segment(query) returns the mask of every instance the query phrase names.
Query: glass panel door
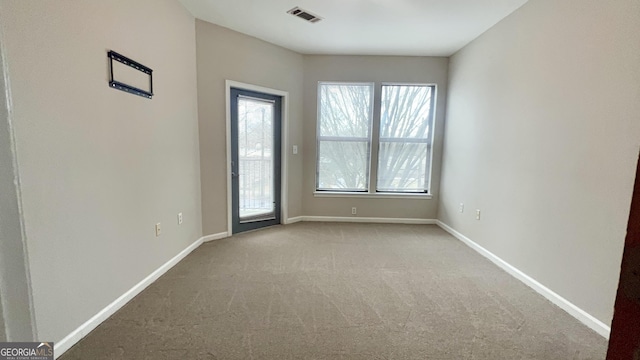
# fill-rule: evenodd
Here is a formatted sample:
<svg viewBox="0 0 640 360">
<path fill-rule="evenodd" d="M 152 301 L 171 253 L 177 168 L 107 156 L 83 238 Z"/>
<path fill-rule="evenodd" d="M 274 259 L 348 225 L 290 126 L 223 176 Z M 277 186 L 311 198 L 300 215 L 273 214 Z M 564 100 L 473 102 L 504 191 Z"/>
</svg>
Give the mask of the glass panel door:
<svg viewBox="0 0 640 360">
<path fill-rule="evenodd" d="M 233 232 L 235 233 L 280 223 L 280 133 L 281 99 L 276 96 L 237 89 L 232 89 L 232 170 L 233 200 L 232 204 L 233 218 Z"/>
</svg>

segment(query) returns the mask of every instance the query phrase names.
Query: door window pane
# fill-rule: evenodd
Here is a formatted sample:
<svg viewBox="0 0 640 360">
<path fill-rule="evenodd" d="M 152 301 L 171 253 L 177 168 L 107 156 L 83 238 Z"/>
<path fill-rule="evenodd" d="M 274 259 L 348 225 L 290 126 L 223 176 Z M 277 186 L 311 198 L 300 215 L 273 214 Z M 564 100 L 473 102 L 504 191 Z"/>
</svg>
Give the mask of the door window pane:
<svg viewBox="0 0 640 360">
<path fill-rule="evenodd" d="M 240 220 L 254 219 L 274 216 L 274 211 L 273 136 L 274 104 L 270 102 L 241 97 L 238 100 L 238 138 L 239 204 Z"/>
</svg>

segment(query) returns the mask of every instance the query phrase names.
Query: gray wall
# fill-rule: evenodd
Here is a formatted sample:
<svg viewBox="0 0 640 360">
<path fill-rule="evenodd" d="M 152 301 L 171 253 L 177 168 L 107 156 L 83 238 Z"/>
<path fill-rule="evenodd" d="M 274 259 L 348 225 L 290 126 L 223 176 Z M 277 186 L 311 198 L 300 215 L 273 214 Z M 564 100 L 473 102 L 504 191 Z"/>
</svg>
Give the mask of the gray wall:
<svg viewBox="0 0 640 360">
<path fill-rule="evenodd" d="M 608 325 L 611 320 L 640 139 L 640 48 L 637 43 L 640 30 L 640 3 L 636 0 L 601 1 L 597 0 L 531 0 L 451 58 L 449 96 L 439 217 L 443 221 Z M 475 221 L 474 209 L 482 209 L 482 221 Z M 462 201 L 467 209 L 461 214 L 457 210 Z"/>
<path fill-rule="evenodd" d="M 227 232 L 226 136 L 225 80 L 232 80 L 289 92 L 290 97 L 289 118 L 289 136 L 291 145 L 302 143 L 302 79 L 303 57 L 299 54 L 243 34 L 204 21 L 196 20 L 197 61 L 198 71 L 198 100 L 200 139 L 203 229 L 205 235 Z M 293 156 L 289 148 L 289 171 L 288 175 L 289 217 L 300 216 L 302 207 L 300 199 L 302 172 L 302 153 Z"/>
<path fill-rule="evenodd" d="M 21 213 L 20 209 L 19 184 L 12 125 L 10 92 L 7 91 L 9 80 L 8 72 L 6 66 L 3 33 L 4 29 L 0 28 L 0 170 L 0 225 L 0 341 L 7 338 L 12 341 L 29 341 L 34 340 L 34 320 L 28 269 L 28 265 Z M 0 13 L 4 10 L 0 2 Z"/>
<path fill-rule="evenodd" d="M 303 214 L 309 216 L 351 216 L 351 208 L 355 206 L 358 210 L 358 217 L 374 217 L 436 219 L 437 201 L 439 195 L 441 156 L 447 89 L 448 59 L 437 57 L 352 56 L 330 56 L 310 55 L 304 57 L 304 183 L 301 196 L 303 200 Z M 397 82 L 437 84 L 438 92 L 436 114 L 432 179 L 432 192 L 434 196 L 432 200 L 420 199 L 341 198 L 326 198 L 314 197 L 316 168 L 317 85 L 319 81 L 372 82 Z"/>
<path fill-rule="evenodd" d="M 51 1 L 3 1 L 0 22 L 3 27 L 13 99 L 15 137 L 38 338 L 59 341 L 201 236 L 201 218 L 196 79 L 195 32 L 194 18 L 175 0 Z M 154 69 L 154 99 L 150 100 L 109 88 L 106 53 L 111 48 Z M 163 226 L 162 236 L 155 238 L 154 226 L 159 221 Z M 184 212 L 184 225 L 177 225 L 177 212 Z"/>
</svg>

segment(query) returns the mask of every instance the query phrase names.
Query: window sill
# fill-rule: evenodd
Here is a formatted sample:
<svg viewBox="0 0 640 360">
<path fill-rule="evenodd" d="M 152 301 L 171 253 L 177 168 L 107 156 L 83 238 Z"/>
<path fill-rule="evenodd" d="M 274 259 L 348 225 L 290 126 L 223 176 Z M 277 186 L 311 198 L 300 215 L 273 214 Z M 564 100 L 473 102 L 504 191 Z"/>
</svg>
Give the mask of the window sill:
<svg viewBox="0 0 640 360">
<path fill-rule="evenodd" d="M 410 193 L 379 193 L 357 192 L 342 192 L 320 191 L 314 191 L 314 197 L 331 198 L 364 198 L 387 199 L 414 199 L 429 200 L 433 198 L 432 194 Z"/>
</svg>

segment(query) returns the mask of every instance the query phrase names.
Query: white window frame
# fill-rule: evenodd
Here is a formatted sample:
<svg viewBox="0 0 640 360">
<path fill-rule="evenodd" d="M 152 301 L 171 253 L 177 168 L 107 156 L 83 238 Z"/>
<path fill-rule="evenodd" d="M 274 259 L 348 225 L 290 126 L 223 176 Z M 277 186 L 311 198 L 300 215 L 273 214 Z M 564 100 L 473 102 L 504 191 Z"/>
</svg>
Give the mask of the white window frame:
<svg viewBox="0 0 640 360">
<path fill-rule="evenodd" d="M 429 128 L 429 133 L 427 138 L 381 138 L 382 106 L 382 99 L 379 104 L 380 110 L 378 121 L 378 130 L 377 145 L 379 150 L 382 142 L 426 144 L 428 152 L 425 167 L 425 187 L 427 188 L 422 191 L 415 191 L 405 190 L 397 191 L 385 189 L 378 190 L 378 182 L 380 174 L 380 149 L 377 155 L 377 170 L 375 182 L 375 192 L 386 194 L 430 194 L 431 184 L 432 157 L 433 149 L 433 143 L 435 118 L 436 90 L 436 85 L 432 84 L 389 83 L 381 83 L 381 97 L 382 95 L 382 89 L 386 86 L 407 86 L 430 88 L 432 92 L 430 101 Z"/>
<path fill-rule="evenodd" d="M 357 194 L 369 193 L 371 188 L 371 167 L 374 118 L 375 86 L 375 82 L 341 82 L 319 81 L 317 87 L 317 110 L 316 133 L 316 175 L 315 188 L 316 193 L 326 193 Z M 321 93 L 320 88 L 324 85 L 355 86 L 368 86 L 371 90 L 370 97 L 369 120 L 368 133 L 366 138 L 356 137 L 328 136 L 321 136 Z M 328 141 L 361 142 L 367 141 L 366 182 L 366 188 L 361 190 L 359 189 L 319 189 L 320 175 L 320 141 Z"/>
<path fill-rule="evenodd" d="M 379 82 L 355 82 L 319 81 L 317 87 L 317 99 L 316 144 L 316 176 L 314 197 L 339 198 L 376 198 L 413 199 L 433 199 L 432 185 L 434 146 L 435 131 L 437 126 L 437 114 L 438 86 L 434 83 Z M 366 191 L 340 190 L 324 190 L 318 189 L 319 179 L 319 156 L 320 132 L 320 107 L 321 93 L 320 88 L 321 84 L 338 85 L 373 85 L 372 95 L 371 120 L 369 131 L 369 157 L 367 167 L 367 174 L 368 182 Z M 431 109 L 431 127 L 428 139 L 421 139 L 417 142 L 428 144 L 427 166 L 428 174 L 426 179 L 427 185 L 427 192 L 377 191 L 379 155 L 380 146 L 381 104 L 381 97 L 375 97 L 376 91 L 382 92 L 382 86 L 418 86 L 431 87 L 433 91 Z M 375 158 L 372 150 L 376 147 Z M 419 139 L 411 139 L 410 143 Z M 378 118 L 373 119 L 376 113 Z"/>
</svg>

